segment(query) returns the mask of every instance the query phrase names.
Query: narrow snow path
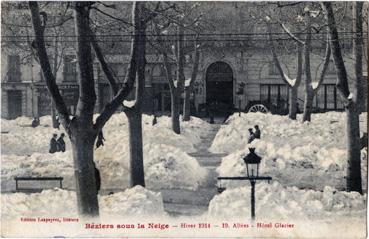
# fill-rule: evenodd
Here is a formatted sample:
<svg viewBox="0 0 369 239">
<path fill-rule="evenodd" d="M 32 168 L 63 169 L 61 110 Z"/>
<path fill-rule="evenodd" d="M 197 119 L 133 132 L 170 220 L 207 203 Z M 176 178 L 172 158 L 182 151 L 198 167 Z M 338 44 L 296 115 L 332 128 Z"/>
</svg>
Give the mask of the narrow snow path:
<svg viewBox="0 0 369 239">
<path fill-rule="evenodd" d="M 206 212 L 210 201 L 217 193 L 217 189 L 216 185 L 217 181 L 217 174 L 214 169 L 220 165 L 222 158 L 226 154 L 214 154 L 208 151 L 216 134 L 220 128 L 220 124 L 217 123 L 212 125 L 213 126 L 209 134 L 203 137 L 201 143 L 196 146 L 197 152 L 189 154 L 196 158 L 201 166 L 208 169 L 208 173 L 207 180 L 194 191 L 182 189 L 165 189 L 161 190 L 164 202 L 164 208 L 171 216 L 197 216 Z"/>
</svg>

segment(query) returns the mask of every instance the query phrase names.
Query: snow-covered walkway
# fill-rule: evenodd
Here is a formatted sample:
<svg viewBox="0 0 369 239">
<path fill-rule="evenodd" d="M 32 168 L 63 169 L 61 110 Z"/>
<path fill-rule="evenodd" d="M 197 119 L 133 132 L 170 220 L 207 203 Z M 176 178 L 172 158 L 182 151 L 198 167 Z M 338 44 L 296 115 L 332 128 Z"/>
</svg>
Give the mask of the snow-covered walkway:
<svg viewBox="0 0 369 239">
<path fill-rule="evenodd" d="M 217 189 L 216 185 L 217 179 L 217 174 L 215 170 L 220 164 L 222 159 L 226 154 L 216 154 L 208 151 L 220 127 L 220 123 L 216 121 L 208 135 L 202 137 L 200 144 L 196 145 L 197 152 L 188 154 L 196 158 L 200 165 L 208 170 L 207 180 L 204 181 L 195 191 L 191 190 L 177 189 L 162 189 L 161 192 L 163 197 L 165 210 L 172 216 L 189 216 L 200 215 L 207 212 L 210 200 L 217 194 Z"/>
</svg>

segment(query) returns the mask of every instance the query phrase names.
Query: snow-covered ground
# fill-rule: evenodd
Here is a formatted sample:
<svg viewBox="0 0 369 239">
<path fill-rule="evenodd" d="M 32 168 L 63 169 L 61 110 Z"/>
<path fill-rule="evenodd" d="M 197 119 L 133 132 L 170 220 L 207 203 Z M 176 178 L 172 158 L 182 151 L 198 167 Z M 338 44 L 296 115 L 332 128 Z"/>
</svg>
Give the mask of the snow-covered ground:
<svg viewBox="0 0 369 239">
<path fill-rule="evenodd" d="M 269 175 L 284 185 L 321 190 L 326 186 L 331 186 L 342 190 L 345 185 L 345 181 L 344 177 L 347 166 L 346 158 L 345 113 L 330 112 L 323 114 L 313 114 L 311 123 L 303 123 L 291 120 L 286 116 L 273 115 L 269 114 L 253 113 L 244 114 L 240 117 L 236 115 L 231 116 L 227 124 L 221 127 L 214 140 L 211 149 L 214 152 L 226 152 L 230 154 L 223 158 L 221 165 L 216 169 L 220 176 L 239 176 L 246 175 L 245 165 L 242 158 L 249 153 L 248 147 L 252 147 L 256 148 L 256 153 L 263 158 L 260 167 L 260 174 Z M 261 139 L 253 141 L 251 144 L 247 144 L 248 132 L 248 128 L 252 128 L 257 124 L 261 129 Z M 363 184 L 366 189 L 367 173 L 367 157 L 366 150 L 362 150 L 362 170 Z M 366 125 L 366 113 L 360 116 L 361 134 L 367 132 Z"/>
<path fill-rule="evenodd" d="M 166 117 L 159 117 L 156 126 L 151 125 L 152 117 L 144 115 L 143 120 L 144 158 L 145 174 L 147 186 L 152 189 L 169 188 L 178 188 L 195 189 L 207 175 L 206 169 L 202 168 L 195 159 L 186 153 L 196 151 L 195 146 L 202 135 L 206 134 L 210 127 L 207 123 L 197 118 L 192 117 L 190 121 L 183 123 L 181 127 L 183 134 L 177 135 L 170 130 L 170 119 Z M 34 128 L 24 126 L 31 122 L 30 118 L 22 117 L 12 121 L 2 120 L 2 131 L 9 131 L 2 135 L 2 190 L 7 191 L 15 189 L 13 176 L 64 176 L 64 186 L 70 189 L 74 188 L 73 161 L 70 142 L 66 136 L 67 151 L 63 153 L 48 154 L 49 138 L 55 130 L 50 127 L 51 123 L 50 117 L 41 117 L 41 126 Z M 95 160 L 100 171 L 102 179 L 102 188 L 123 189 L 129 187 L 129 175 L 130 171 L 128 133 L 128 127 L 127 118 L 121 113 L 114 115 L 104 128 L 105 145 L 95 150 Z"/>
<path fill-rule="evenodd" d="M 364 218 L 366 214 L 366 195 L 362 195 L 356 192 L 351 193 L 340 191 L 328 186 L 324 187 L 324 191 L 305 190 L 301 190 L 296 187 L 286 187 L 275 181 L 269 184 L 266 182 L 260 182 L 256 184 L 256 194 L 255 198 L 256 202 L 255 214 L 257 215 L 258 220 L 287 220 L 291 221 L 302 220 L 320 220 L 335 221 L 340 219 L 349 217 L 356 218 Z M 229 219 L 240 218 L 251 214 L 250 203 L 250 195 L 251 187 L 248 185 L 246 186 L 229 189 L 220 194 L 215 196 L 210 203 L 208 213 L 210 217 L 215 217 L 223 219 Z"/>
<path fill-rule="evenodd" d="M 114 216 L 121 222 L 134 223 L 158 217 L 165 218 L 153 222 L 167 222 L 172 225 L 179 225 L 184 222 L 188 223 L 211 222 L 219 227 L 206 230 L 181 231 L 178 227 L 165 231 L 135 230 L 129 231 L 119 230 L 95 231 L 85 230 L 79 225 L 72 225 L 70 230 L 68 224 L 50 224 L 53 234 L 48 231 L 44 233 L 33 228 L 32 224 L 19 224 L 35 236 L 46 235 L 58 235 L 61 226 L 72 236 L 142 236 L 152 237 L 153 233 L 158 236 L 172 237 L 177 234 L 198 236 L 277 237 L 302 237 L 306 236 L 336 238 L 361 237 L 365 236 L 366 194 L 362 195 L 354 192 L 348 193 L 343 191 L 345 171 L 347 167 L 345 157 L 345 113 L 312 114 L 312 122 L 303 124 L 297 121 L 291 121 L 286 116 L 252 113 L 231 116 L 218 132 L 210 149 L 213 153 L 227 153 L 217 171 L 220 176 L 246 176 L 246 170 L 242 158 L 249 153 L 248 147 L 256 147 L 256 153 L 263 158 L 260 168 L 260 174 L 274 177 L 271 183 L 258 182 L 256 186 L 256 222 L 274 223 L 279 222 L 293 223 L 297 226 L 293 230 L 281 229 L 233 229 L 226 230 L 220 227 L 221 223 L 249 222 L 250 208 L 250 187 L 248 182 L 222 183 L 228 189 L 211 199 L 208 212 L 199 218 L 185 216 L 175 220 L 164 213 L 162 194 L 150 191 L 168 188 L 196 189 L 201 182 L 211 175 L 188 153 L 196 151 L 196 146 L 212 127 L 205 122 L 193 117 L 190 122 L 182 123 L 182 134 L 177 136 L 170 129 L 170 117 L 158 117 L 158 124 L 152 127 L 152 116 L 143 116 L 145 172 L 147 188 L 137 187 L 106 196 L 99 196 L 99 200 L 102 222 L 107 222 Z M 23 117 L 12 121 L 1 120 L 2 132 L 2 154 L 2 186 L 10 190 L 14 190 L 14 176 L 23 175 L 64 176 L 66 188 L 74 188 L 73 165 L 70 144 L 67 139 L 67 152 L 51 154 L 47 153 L 50 136 L 55 131 L 51 127 L 50 117 L 41 117 L 41 126 L 34 129 L 24 125 L 30 125 L 31 119 Z M 51 189 L 35 194 L 2 194 L 1 204 L 4 221 L 7 235 L 23 235 L 13 226 L 21 216 L 58 216 L 77 217 L 76 196 L 73 191 L 56 189 Z M 102 188 L 127 188 L 129 184 L 129 157 L 127 120 L 123 114 L 115 114 L 104 129 L 105 146 L 95 151 L 95 160 L 102 176 Z M 261 140 L 255 140 L 251 145 L 247 145 L 248 129 L 257 124 L 261 127 Z M 367 179 L 367 154 L 362 150 L 362 175 L 365 188 Z M 366 113 L 360 116 L 361 134 L 366 131 Z M 131 220 L 135 216 L 140 217 L 139 221 Z M 43 225 L 35 224 L 37 228 Z"/>
<path fill-rule="evenodd" d="M 2 194 L 1 201 L 2 220 L 8 220 L 13 218 L 28 217 L 71 217 L 78 218 L 77 201 L 75 192 L 56 188 L 54 189 L 44 190 L 40 193 L 26 194 L 22 193 Z M 166 216 L 164 209 L 162 197 L 160 192 L 152 192 L 140 186 L 137 186 L 111 195 L 103 196 L 99 196 L 100 214 L 101 219 L 108 218 L 110 219 L 115 217 L 118 218 L 122 216 L 137 217 L 148 216 L 161 217 Z"/>
</svg>

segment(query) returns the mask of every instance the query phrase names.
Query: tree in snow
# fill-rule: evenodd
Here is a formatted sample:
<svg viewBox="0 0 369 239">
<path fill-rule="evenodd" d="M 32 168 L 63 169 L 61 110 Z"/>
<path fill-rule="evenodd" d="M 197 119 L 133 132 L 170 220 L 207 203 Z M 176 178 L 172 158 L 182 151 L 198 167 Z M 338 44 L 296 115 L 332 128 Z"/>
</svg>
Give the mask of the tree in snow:
<svg viewBox="0 0 369 239">
<path fill-rule="evenodd" d="M 278 21 L 283 30 L 290 36 L 290 38 L 297 42 L 299 48 L 303 46 L 303 53 L 305 77 L 305 83 L 304 90 L 305 94 L 303 112 L 303 122 L 311 120 L 311 116 L 314 98 L 320 87 L 323 82 L 330 60 L 330 55 L 331 53 L 329 45 L 329 41 L 326 41 L 325 54 L 322 63 L 322 68 L 314 81 L 311 73 L 310 56 L 312 53 L 312 38 L 313 30 L 320 31 L 323 26 L 318 26 L 318 28 L 311 23 L 315 19 L 319 19 L 319 10 L 311 10 L 314 8 L 314 4 L 306 3 L 302 3 L 303 5 L 297 2 L 295 8 L 297 15 L 293 22 L 302 23 L 305 25 L 305 39 L 303 40 L 296 34 L 292 33 L 288 27 L 280 19 Z M 275 53 L 273 53 L 273 59 L 282 78 L 289 85 L 291 90 L 290 99 L 290 119 L 292 114 L 296 119 L 296 113 L 294 113 L 293 105 L 291 105 L 291 97 L 294 98 L 297 92 L 293 92 L 292 83 L 294 87 L 299 81 L 299 70 L 296 80 L 290 80 L 288 76 L 283 72 Z M 290 4 L 277 4 L 277 8 L 281 9 L 287 6 L 290 7 Z M 304 9 L 301 9 L 302 5 Z M 272 52 L 274 47 L 272 46 Z"/>
<path fill-rule="evenodd" d="M 96 99 L 94 84 L 92 54 L 91 50 L 92 32 L 90 28 L 90 11 L 93 3 L 89 2 L 77 2 L 73 3 L 74 11 L 75 31 L 77 42 L 76 46 L 79 77 L 79 98 L 75 115 L 71 117 L 69 112 L 56 84 L 55 79 L 46 50 L 44 36 L 46 19 L 45 14 L 41 14 L 38 2 L 29 2 L 29 7 L 31 11 L 33 29 L 35 34 L 35 47 L 48 90 L 54 102 L 59 115 L 62 126 L 64 127 L 70 139 L 72 146 L 74 166 L 75 170 L 77 199 L 79 211 L 82 216 L 97 216 L 99 212 L 95 179 L 93 156 L 94 142 L 97 136 L 105 124 L 122 103 L 133 88 L 136 74 L 140 48 L 139 42 L 142 38 L 142 33 L 140 21 L 142 17 L 142 3 L 133 3 L 132 24 L 134 27 L 134 33 L 131 43 L 131 53 L 128 71 L 125 82 L 123 86 L 106 106 L 94 122 L 93 116 Z"/>
<path fill-rule="evenodd" d="M 171 109 L 172 129 L 176 134 L 180 134 L 180 122 L 179 118 L 181 109 L 181 99 L 182 93 L 184 93 L 183 112 L 183 121 L 187 121 L 190 120 L 190 96 L 193 90 L 193 84 L 196 79 L 198 71 L 200 55 L 199 48 L 200 48 L 199 37 L 203 13 L 198 10 L 200 3 L 187 3 L 176 3 L 172 5 L 172 11 L 162 15 L 161 19 L 157 19 L 153 27 L 157 37 L 156 42 L 158 43 L 157 50 L 163 57 L 163 63 L 166 73 L 166 77 L 168 81 L 171 97 Z M 187 81 L 184 70 L 186 62 L 186 55 L 190 52 L 192 52 L 193 65 L 192 66 L 191 76 Z M 188 40 L 191 44 L 186 44 L 185 37 L 185 32 L 194 32 L 196 36 L 192 39 Z M 175 32 L 175 37 L 174 41 L 169 39 L 167 36 L 168 32 Z M 172 66 L 171 62 L 175 62 L 176 68 L 176 76 L 173 76 Z"/>
<path fill-rule="evenodd" d="M 140 7 L 140 12 L 139 16 L 142 16 L 134 23 L 138 24 L 135 30 L 135 35 L 139 36 L 137 42 L 139 50 L 136 57 L 136 62 L 137 66 L 136 73 L 135 100 L 133 105 L 123 105 L 123 110 L 128 118 L 129 128 L 130 159 L 131 175 L 131 187 L 138 185 L 145 186 L 144 166 L 143 159 L 143 148 L 142 125 L 142 103 L 145 86 L 145 71 L 146 61 L 145 57 L 146 53 L 146 30 L 148 22 L 155 18 L 158 13 L 165 10 L 160 8 L 161 5 L 158 1 L 154 10 L 145 7 L 145 3 L 142 2 L 138 4 Z M 92 42 L 94 48 L 102 69 L 111 87 L 113 94 L 116 95 L 118 91 L 117 81 L 115 78 L 113 73 L 105 60 L 100 48 L 96 40 Z"/>
<path fill-rule="evenodd" d="M 342 50 L 340 45 L 335 16 L 331 2 L 323 2 L 321 4 L 326 16 L 328 26 L 332 52 L 333 57 L 337 74 L 337 81 L 336 86 L 344 102 L 346 114 L 347 114 L 347 159 L 348 165 L 347 169 L 346 182 L 348 191 L 355 191 L 362 193 L 361 171 L 360 146 L 359 109 L 359 103 L 360 101 L 358 93 L 361 89 L 362 85 L 362 62 L 363 40 L 363 23 L 362 12 L 363 2 L 354 2 L 354 20 L 355 24 L 354 35 L 354 46 L 355 68 L 355 78 L 350 92 L 348 75 L 346 69 L 342 55 Z"/>
<path fill-rule="evenodd" d="M 303 44 L 299 42 L 297 42 L 297 70 L 296 79 L 291 79 L 282 68 L 281 64 L 278 58 L 274 43 L 273 35 L 272 35 L 270 23 L 267 23 L 268 28 L 268 32 L 270 43 L 270 47 L 272 52 L 273 60 L 274 63 L 277 68 L 282 80 L 286 83 L 289 89 L 289 118 L 296 120 L 297 110 L 298 89 L 299 87 L 301 82 L 302 76 L 302 60 Z"/>
</svg>

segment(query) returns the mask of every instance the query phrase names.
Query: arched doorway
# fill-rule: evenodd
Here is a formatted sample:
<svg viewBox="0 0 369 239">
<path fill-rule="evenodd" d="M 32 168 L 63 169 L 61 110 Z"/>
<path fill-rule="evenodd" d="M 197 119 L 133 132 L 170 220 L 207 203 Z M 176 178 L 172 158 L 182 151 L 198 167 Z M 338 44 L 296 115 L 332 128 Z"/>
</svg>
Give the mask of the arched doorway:
<svg viewBox="0 0 369 239">
<path fill-rule="evenodd" d="M 222 114 L 232 109 L 233 109 L 233 72 L 231 67 L 227 63 L 218 61 L 211 64 L 208 68 L 206 72 L 206 102 L 208 106 L 212 109 L 213 113 L 217 113 Z"/>
</svg>

